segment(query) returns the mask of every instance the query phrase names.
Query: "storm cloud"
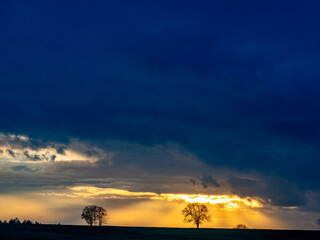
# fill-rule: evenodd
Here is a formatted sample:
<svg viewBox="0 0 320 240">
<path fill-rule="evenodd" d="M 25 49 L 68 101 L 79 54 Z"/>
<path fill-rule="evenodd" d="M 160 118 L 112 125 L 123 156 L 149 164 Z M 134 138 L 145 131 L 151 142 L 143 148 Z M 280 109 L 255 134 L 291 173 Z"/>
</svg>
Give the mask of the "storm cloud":
<svg viewBox="0 0 320 240">
<path fill-rule="evenodd" d="M 248 1 L 209 2 L 198 5 L 195 1 L 163 1 L 159 2 L 103 1 L 93 4 L 88 1 L 49 2 L 35 1 L 1 1 L 0 31 L 2 36 L 0 40 L 0 101 L 1 107 L 0 132 L 1 162 L 17 158 L 16 152 L 24 153 L 24 158 L 34 162 L 45 160 L 51 164 L 33 174 L 61 170 L 70 173 L 70 179 L 65 179 L 70 185 L 88 181 L 105 183 L 103 176 L 113 176 L 107 180 L 118 186 L 131 186 L 138 191 L 192 191 L 191 186 L 198 183 L 203 187 L 198 191 L 229 192 L 243 196 L 256 196 L 270 200 L 271 205 L 285 207 L 306 207 L 320 190 L 320 147 L 320 71 L 319 2 L 282 1 L 275 3 Z M 13 171 L 29 171 L 25 165 L 12 166 Z M 171 190 L 168 186 L 170 181 L 176 181 Z M 50 154 L 42 155 L 46 148 L 51 150 Z M 147 179 L 136 179 L 138 175 Z"/>
</svg>

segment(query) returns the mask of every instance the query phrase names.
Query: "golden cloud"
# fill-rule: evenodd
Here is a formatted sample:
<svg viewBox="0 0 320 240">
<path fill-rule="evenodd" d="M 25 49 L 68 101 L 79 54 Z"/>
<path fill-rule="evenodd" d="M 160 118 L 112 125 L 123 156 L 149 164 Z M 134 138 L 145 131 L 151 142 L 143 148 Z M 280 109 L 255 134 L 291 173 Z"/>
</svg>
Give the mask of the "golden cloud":
<svg viewBox="0 0 320 240">
<path fill-rule="evenodd" d="M 163 193 L 159 194 L 151 192 L 133 192 L 128 190 L 112 188 L 102 188 L 90 186 L 78 186 L 68 188 L 69 192 L 57 193 L 45 193 L 45 195 L 52 195 L 64 197 L 79 198 L 93 198 L 116 199 L 147 199 L 151 200 L 174 201 L 183 201 L 188 203 L 192 203 L 196 202 L 201 203 L 214 205 L 217 208 L 235 209 L 246 208 L 263 208 L 263 200 L 261 199 L 249 197 L 244 198 L 234 195 L 215 195 L 193 194 L 185 194 L 167 193 Z"/>
</svg>

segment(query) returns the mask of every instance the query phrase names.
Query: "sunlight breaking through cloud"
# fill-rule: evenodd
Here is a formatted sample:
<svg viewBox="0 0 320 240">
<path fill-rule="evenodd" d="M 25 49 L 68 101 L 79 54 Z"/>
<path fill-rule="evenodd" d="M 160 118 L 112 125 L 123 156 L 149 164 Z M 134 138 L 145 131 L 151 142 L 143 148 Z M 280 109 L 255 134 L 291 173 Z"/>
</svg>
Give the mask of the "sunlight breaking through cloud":
<svg viewBox="0 0 320 240">
<path fill-rule="evenodd" d="M 247 208 L 263 208 L 262 202 L 264 200 L 250 197 L 242 198 L 238 196 L 232 195 L 214 195 L 192 194 L 186 194 L 164 193 L 159 194 L 151 192 L 133 192 L 126 190 L 122 189 L 110 188 L 101 188 L 90 186 L 78 186 L 76 187 L 70 187 L 68 193 L 43 193 L 43 195 L 52 195 L 64 197 L 80 198 L 93 198 L 116 199 L 147 199 L 152 200 L 175 201 L 184 201 L 188 203 L 192 203 L 196 202 L 201 203 L 207 203 L 213 205 L 218 208 L 234 209 Z"/>
<path fill-rule="evenodd" d="M 206 195 L 198 194 L 194 195 L 190 194 L 160 194 L 160 197 L 164 199 L 169 201 L 178 200 L 183 200 L 189 203 L 208 203 L 214 205 L 221 205 L 226 208 L 232 209 L 236 208 L 240 208 L 244 206 L 254 208 L 259 208 L 263 207 L 263 205 L 260 199 L 260 201 L 249 197 L 243 198 L 237 197 L 239 196 L 229 195 Z"/>
</svg>

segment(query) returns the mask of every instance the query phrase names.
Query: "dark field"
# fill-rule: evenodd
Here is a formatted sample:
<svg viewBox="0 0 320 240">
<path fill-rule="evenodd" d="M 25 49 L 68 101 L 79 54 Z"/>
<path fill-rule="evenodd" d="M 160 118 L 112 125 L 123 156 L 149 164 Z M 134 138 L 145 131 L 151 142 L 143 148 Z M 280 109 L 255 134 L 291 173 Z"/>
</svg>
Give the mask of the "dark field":
<svg viewBox="0 0 320 240">
<path fill-rule="evenodd" d="M 0 225 L 0 240 L 23 239 L 48 239 L 52 240 L 77 239 L 126 239 L 130 240 L 139 239 L 154 240 L 161 239 L 165 240 L 176 239 L 204 239 L 227 240 L 240 240 L 267 239 L 265 240 L 279 239 L 290 240 L 307 239 L 320 240 L 320 231 L 279 230 L 243 230 L 221 229 L 202 229 L 172 228 L 155 228 L 113 227 L 109 226 L 103 227 L 74 226 L 54 225 L 33 225 L 29 226 L 17 225 Z"/>
</svg>

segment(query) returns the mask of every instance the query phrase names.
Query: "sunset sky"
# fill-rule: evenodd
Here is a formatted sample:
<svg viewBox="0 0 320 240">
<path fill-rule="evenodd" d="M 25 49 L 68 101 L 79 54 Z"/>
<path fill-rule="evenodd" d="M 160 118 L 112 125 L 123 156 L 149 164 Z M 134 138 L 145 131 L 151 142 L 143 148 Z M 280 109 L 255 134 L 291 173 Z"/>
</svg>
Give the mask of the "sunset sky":
<svg viewBox="0 0 320 240">
<path fill-rule="evenodd" d="M 173 0 L 149 1 L 114 0 L 110 1 L 71 1 L 0 0 L 0 221 L 15 218 L 36 220 L 43 223 L 86 224 L 79 216 L 84 206 L 92 203 L 108 209 L 109 225 L 129 226 L 194 227 L 183 222 L 181 211 L 187 203 L 198 202 L 206 204 L 212 216 L 212 221 L 201 226 L 213 228 L 231 228 L 241 223 L 253 228 L 300 229 L 320 229 L 320 1 L 255 1 L 204 1 Z"/>
</svg>

